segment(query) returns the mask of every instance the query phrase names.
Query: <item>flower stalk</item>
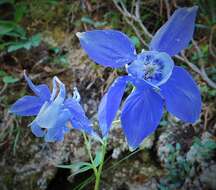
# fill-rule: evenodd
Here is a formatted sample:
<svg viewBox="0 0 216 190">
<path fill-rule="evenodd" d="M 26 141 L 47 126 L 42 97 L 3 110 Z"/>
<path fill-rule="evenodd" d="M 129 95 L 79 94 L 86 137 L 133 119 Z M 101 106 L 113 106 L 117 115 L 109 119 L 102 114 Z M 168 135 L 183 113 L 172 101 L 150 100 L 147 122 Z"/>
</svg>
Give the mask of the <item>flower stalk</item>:
<svg viewBox="0 0 216 190">
<path fill-rule="evenodd" d="M 107 140 L 104 140 L 104 143 L 102 145 L 102 158 L 98 169 L 95 177 L 96 177 L 95 181 L 95 185 L 94 190 L 99 190 L 101 176 L 104 163 L 104 160 L 106 152 L 107 144 Z"/>
<path fill-rule="evenodd" d="M 95 164 L 91 151 L 91 146 L 89 140 L 88 141 L 87 137 L 85 133 L 83 133 L 84 140 L 87 152 L 89 156 L 92 166 L 93 172 L 94 170 L 95 179 L 95 183 L 94 190 L 99 190 L 101 176 L 104 163 L 105 156 L 106 152 L 107 143 L 107 139 L 104 140 L 102 144 L 102 155 L 99 166 L 97 167 Z"/>
</svg>

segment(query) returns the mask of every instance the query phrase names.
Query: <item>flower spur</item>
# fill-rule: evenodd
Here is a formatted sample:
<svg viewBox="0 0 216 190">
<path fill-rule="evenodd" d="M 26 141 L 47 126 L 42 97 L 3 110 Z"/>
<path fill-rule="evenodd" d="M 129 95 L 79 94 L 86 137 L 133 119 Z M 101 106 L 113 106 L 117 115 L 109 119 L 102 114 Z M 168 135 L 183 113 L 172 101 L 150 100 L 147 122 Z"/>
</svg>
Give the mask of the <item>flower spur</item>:
<svg viewBox="0 0 216 190">
<path fill-rule="evenodd" d="M 91 59 L 102 66 L 116 68 L 125 67 L 128 75 L 119 77 L 115 80 L 102 99 L 98 111 L 98 118 L 103 136 L 107 136 L 113 120 L 120 105 L 124 92 L 126 86 L 128 82 L 132 83 L 136 88 L 128 97 L 124 103 L 121 115 L 121 121 L 122 127 L 130 147 L 135 148 L 142 142 L 144 138 L 154 132 L 159 124 L 163 111 L 164 105 L 171 114 L 188 123 L 194 123 L 199 117 L 201 110 L 201 96 L 196 84 L 188 72 L 181 67 L 175 65 L 171 57 L 177 54 L 182 50 L 187 47 L 193 35 L 195 24 L 196 13 L 198 8 L 196 6 L 189 8 L 178 8 L 169 19 L 156 33 L 152 39 L 149 46 L 149 51 L 143 51 L 137 55 L 134 45 L 126 35 L 119 31 L 113 30 L 96 30 L 79 33 L 77 35 L 80 41 L 82 47 Z"/>
<path fill-rule="evenodd" d="M 32 132 L 35 136 L 40 137 L 44 137 L 46 142 L 62 141 L 64 138 L 64 134 L 68 132 L 69 128 L 67 127 L 67 123 L 70 122 L 74 128 L 78 129 L 87 133 L 93 136 L 97 137 L 97 134 L 92 130 L 91 123 L 85 115 L 85 113 L 81 105 L 79 104 L 80 96 L 76 88 L 75 90 L 73 98 L 66 98 L 66 92 L 65 85 L 56 77 L 53 78 L 53 89 L 51 93 L 47 85 L 43 84 L 35 86 L 24 71 L 24 76 L 30 89 L 34 92 L 36 96 L 25 96 L 16 101 L 11 107 L 10 112 L 14 113 L 20 116 L 37 116 L 30 124 Z"/>
</svg>

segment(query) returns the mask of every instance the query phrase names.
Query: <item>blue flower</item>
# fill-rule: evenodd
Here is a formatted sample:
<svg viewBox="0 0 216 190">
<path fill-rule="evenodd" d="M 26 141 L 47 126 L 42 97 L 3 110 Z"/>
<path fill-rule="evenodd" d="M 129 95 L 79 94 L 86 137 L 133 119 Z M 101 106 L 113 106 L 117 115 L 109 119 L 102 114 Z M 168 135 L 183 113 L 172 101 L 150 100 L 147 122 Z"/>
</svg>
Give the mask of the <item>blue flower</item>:
<svg viewBox="0 0 216 190">
<path fill-rule="evenodd" d="M 91 59 L 97 63 L 106 67 L 119 68 L 125 66 L 128 75 L 119 77 L 116 79 L 102 99 L 99 106 L 98 115 L 99 123 L 102 130 L 103 136 L 107 136 L 113 120 L 120 105 L 127 83 L 130 82 L 136 87 L 124 103 L 121 115 L 121 123 L 128 142 L 131 147 L 135 148 L 140 145 L 144 138 L 154 132 L 158 126 L 163 113 L 164 105 L 170 113 L 182 120 L 189 123 L 194 123 L 199 117 L 201 110 L 201 97 L 199 89 L 190 75 L 185 69 L 175 65 L 171 56 L 178 54 L 182 50 L 187 47 L 193 35 L 195 24 L 196 13 L 198 8 L 195 6 L 190 8 L 179 8 L 161 28 L 156 33 L 150 43 L 150 50 L 137 54 L 134 46 L 126 35 L 119 31 L 113 30 L 96 30 L 79 33 L 77 33 L 82 47 Z"/>
<path fill-rule="evenodd" d="M 81 105 L 79 104 L 80 96 L 76 88 L 75 90 L 73 98 L 66 99 L 66 92 L 65 85 L 56 77 L 53 78 L 53 89 L 51 93 L 47 85 L 43 84 L 39 85 L 34 85 L 28 76 L 24 73 L 24 77 L 32 91 L 35 93 L 35 96 L 25 96 L 16 101 L 11 107 L 10 112 L 14 113 L 20 116 L 37 116 L 30 125 L 33 134 L 38 137 L 44 137 L 46 142 L 62 141 L 64 138 L 64 134 L 70 130 L 67 126 L 68 122 L 70 122 L 74 128 L 78 129 L 96 137 L 98 135 L 92 130 L 91 123 L 85 115 L 85 113 Z"/>
</svg>

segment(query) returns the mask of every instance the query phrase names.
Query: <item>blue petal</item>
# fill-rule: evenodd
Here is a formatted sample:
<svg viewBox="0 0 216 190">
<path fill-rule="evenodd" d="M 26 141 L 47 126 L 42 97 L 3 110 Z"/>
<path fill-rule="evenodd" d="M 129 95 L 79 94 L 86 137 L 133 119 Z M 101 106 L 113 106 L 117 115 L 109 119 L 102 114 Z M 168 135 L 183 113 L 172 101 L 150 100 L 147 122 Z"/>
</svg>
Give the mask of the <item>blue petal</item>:
<svg viewBox="0 0 216 190">
<path fill-rule="evenodd" d="M 59 105 L 63 103 L 65 99 L 66 95 L 66 91 L 65 86 L 58 78 L 58 77 L 55 76 L 53 79 L 53 90 L 51 95 L 51 99 L 49 100 L 53 101 L 54 99 L 55 104 L 59 104 Z M 56 94 L 57 90 L 57 83 L 59 86 L 59 91 L 58 95 Z"/>
<path fill-rule="evenodd" d="M 42 129 L 35 123 L 31 125 L 31 129 L 33 134 L 37 137 L 43 137 L 45 134 L 45 130 Z"/>
<path fill-rule="evenodd" d="M 103 97 L 100 103 L 98 111 L 98 117 L 99 125 L 102 131 L 102 135 L 105 136 L 108 134 L 109 130 L 119 108 L 124 92 L 128 79 L 129 78 L 125 76 L 123 77 L 119 77 L 116 79 L 108 90 L 108 91 Z"/>
<path fill-rule="evenodd" d="M 37 85 L 36 88 L 38 89 L 40 93 L 39 97 L 43 100 L 45 101 L 49 101 L 51 95 L 49 87 L 45 84 L 40 84 L 42 85 Z"/>
<path fill-rule="evenodd" d="M 63 103 L 65 98 L 66 93 L 65 86 L 57 77 L 54 77 L 53 82 L 54 85 L 53 90 L 54 88 L 51 98 L 51 102 L 45 102 L 40 110 L 40 111 L 37 116 L 33 122 L 35 122 L 42 128 L 48 128 L 46 129 L 52 128 L 55 126 L 59 116 L 60 112 L 63 107 Z M 59 85 L 59 92 L 56 96 L 56 90 L 57 82 Z"/>
<path fill-rule="evenodd" d="M 199 89 L 190 75 L 185 69 L 175 66 L 173 72 L 170 78 L 166 83 L 161 86 L 161 92 L 165 99 L 167 110 L 174 115 L 180 119 L 186 122 L 193 123 L 198 119 L 201 111 L 201 97 Z"/>
<path fill-rule="evenodd" d="M 66 99 L 64 103 L 65 107 L 69 109 L 72 113 L 75 112 L 80 115 L 85 115 L 85 113 L 82 107 L 79 103 L 80 102 L 78 102 L 72 98 L 67 98 L 69 99 Z"/>
<path fill-rule="evenodd" d="M 11 107 L 10 112 L 14 113 L 20 116 L 32 116 L 37 115 L 39 111 L 43 104 L 43 102 L 39 97 L 33 96 L 24 96 L 16 101 Z"/>
<path fill-rule="evenodd" d="M 27 80 L 28 85 L 35 94 L 42 99 L 42 100 L 47 101 L 50 99 L 50 94 L 51 94 L 48 86 L 44 84 L 38 85 L 39 86 L 34 85 L 30 78 L 27 76 L 25 72 L 24 71 L 24 75 L 26 82 Z"/>
<path fill-rule="evenodd" d="M 187 47 L 189 43 L 192 38 L 195 26 L 195 20 L 198 8 L 197 6 L 193 6 L 195 7 L 187 8 L 181 8 L 177 9 L 167 22 L 160 28 L 154 36 L 150 44 L 150 49 L 162 52 L 165 52 L 172 56 L 178 53 L 182 50 Z"/>
<path fill-rule="evenodd" d="M 77 129 L 82 130 L 87 133 L 91 135 L 94 135 L 94 130 L 93 132 L 92 124 L 88 118 L 86 116 L 84 111 L 82 107 L 77 101 L 72 98 L 69 98 L 65 100 L 64 104 L 65 108 L 69 109 L 69 110 L 71 113 L 70 121 L 71 121 L 73 127 Z"/>
<path fill-rule="evenodd" d="M 64 132 L 63 134 L 62 126 L 60 126 L 58 127 L 52 128 L 48 130 L 45 136 L 45 142 L 58 142 L 63 141 L 64 137 Z"/>
<path fill-rule="evenodd" d="M 36 117 L 32 122 L 30 125 L 36 124 L 42 128 L 53 128 L 55 125 L 56 124 L 59 113 L 62 107 L 56 105 L 52 103 L 50 104 L 47 102 L 45 102 L 42 106 L 39 112 Z"/>
<path fill-rule="evenodd" d="M 90 31 L 79 33 L 77 33 L 78 38 L 79 37 L 82 48 L 83 48 L 91 59 L 97 63 L 100 64 L 104 66 L 108 66 L 114 68 L 122 67 L 123 66 L 128 63 L 132 62 L 136 57 L 136 53 L 134 45 L 126 35 L 118 31 L 114 30 L 92 30 L 94 31 Z"/>
<path fill-rule="evenodd" d="M 71 114 L 69 110 L 67 109 L 63 109 L 65 110 L 61 110 L 61 114 L 60 112 L 55 125 L 53 128 L 49 128 L 46 135 L 45 136 L 45 141 L 47 142 L 62 141 L 64 138 L 64 134 L 68 132 L 69 131 L 67 127 L 66 128 L 67 121 L 68 123 L 70 116 L 71 118 Z"/>
<path fill-rule="evenodd" d="M 150 88 L 146 88 L 145 90 L 136 90 L 130 94 L 130 95 L 127 99 L 124 105 L 122 113 L 121 118 L 122 127 L 127 139 L 129 146 L 133 148 L 137 148 L 144 139 L 146 137 L 155 131 L 159 123 L 162 116 L 163 110 L 163 101 L 161 97 L 155 92 Z"/>
</svg>

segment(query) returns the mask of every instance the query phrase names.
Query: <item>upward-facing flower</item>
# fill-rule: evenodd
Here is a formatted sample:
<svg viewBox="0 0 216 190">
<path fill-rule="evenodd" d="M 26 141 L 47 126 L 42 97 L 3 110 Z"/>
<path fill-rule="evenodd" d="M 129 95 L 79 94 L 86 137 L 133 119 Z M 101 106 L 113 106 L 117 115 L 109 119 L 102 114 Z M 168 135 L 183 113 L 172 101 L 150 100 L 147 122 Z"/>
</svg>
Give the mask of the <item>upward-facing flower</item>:
<svg viewBox="0 0 216 190">
<path fill-rule="evenodd" d="M 62 141 L 64 138 L 64 134 L 70 130 L 67 126 L 67 123 L 70 122 L 74 128 L 81 130 L 87 133 L 96 137 L 97 135 L 91 127 L 91 123 L 85 115 L 85 113 L 82 107 L 79 103 L 80 97 L 78 91 L 75 89 L 73 98 L 66 99 L 66 92 L 65 85 L 56 77 L 53 78 L 53 86 L 52 95 L 47 85 L 43 84 L 39 85 L 34 85 L 28 76 L 24 72 L 25 79 L 31 89 L 35 94 L 35 96 L 25 96 L 16 101 L 12 106 L 10 110 L 13 113 L 20 116 L 37 116 L 30 125 L 32 131 L 35 136 L 40 137 L 45 137 L 45 142 Z"/>
<path fill-rule="evenodd" d="M 164 105 L 169 112 L 185 122 L 194 123 L 199 117 L 201 110 L 201 98 L 200 93 L 194 81 L 187 71 L 179 66 L 175 66 L 171 56 L 178 54 L 182 50 L 187 47 L 193 36 L 197 6 L 190 8 L 179 8 L 162 27 L 155 34 L 149 46 L 150 50 L 137 54 L 134 46 L 126 35 L 116 30 L 96 30 L 79 33 L 77 33 L 82 47 L 93 61 L 106 67 L 118 68 L 125 66 L 129 76 L 122 76 L 117 78 L 108 90 L 100 104 L 98 112 L 99 122 L 104 136 L 107 135 L 120 104 L 127 83 L 130 82 L 137 87 L 128 97 L 124 104 L 121 116 L 122 127 L 128 142 L 131 147 L 136 148 L 143 140 L 148 135 L 155 131 L 161 119 Z"/>
</svg>

